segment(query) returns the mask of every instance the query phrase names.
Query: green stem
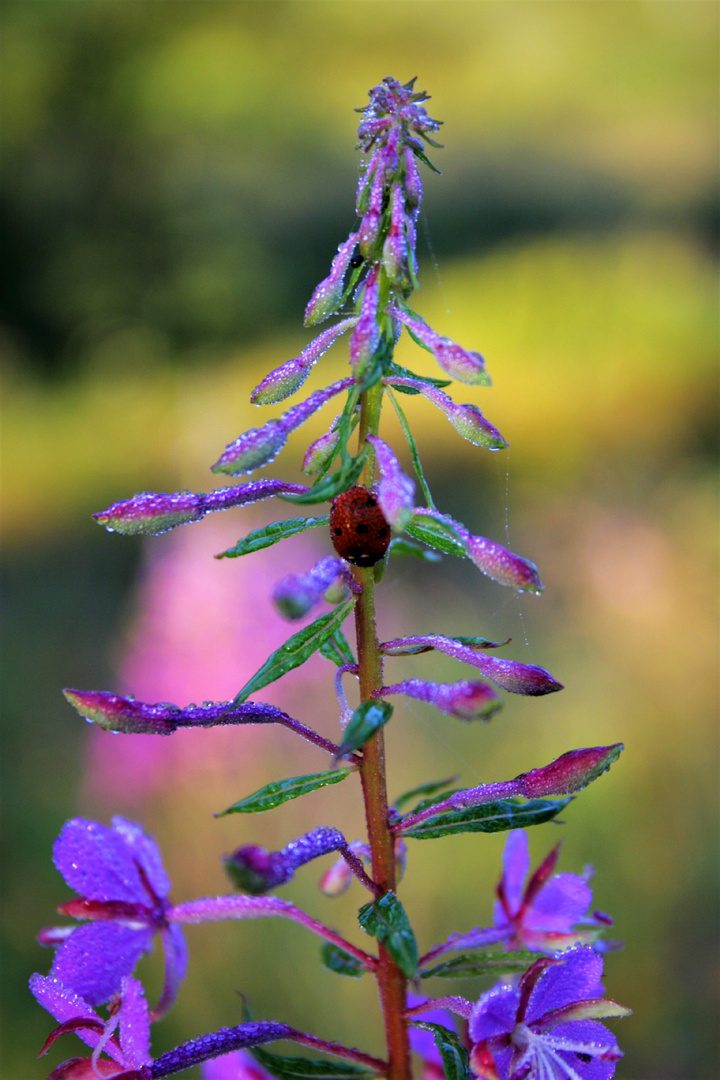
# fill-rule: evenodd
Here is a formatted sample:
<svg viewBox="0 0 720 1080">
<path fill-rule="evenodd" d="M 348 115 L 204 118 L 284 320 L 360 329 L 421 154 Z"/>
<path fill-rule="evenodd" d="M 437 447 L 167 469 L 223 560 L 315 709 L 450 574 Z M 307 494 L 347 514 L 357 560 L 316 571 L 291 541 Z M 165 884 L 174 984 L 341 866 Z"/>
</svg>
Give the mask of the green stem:
<svg viewBox="0 0 720 1080">
<path fill-rule="evenodd" d="M 389 827 L 384 744 L 384 734 L 381 729 L 363 748 L 363 760 L 360 769 L 371 858 L 373 880 L 383 893 L 396 890 L 394 839 Z M 375 971 L 384 1018 L 389 1065 L 388 1080 L 411 1080 L 408 1026 L 405 1016 L 407 988 L 406 978 L 385 948 L 380 943 L 378 964 Z M 382 685 L 382 661 L 376 629 L 373 568 L 355 567 L 355 576 L 362 589 L 355 611 L 359 683 L 361 700 L 368 700 Z M 377 433 L 382 399 L 382 386 L 378 384 L 362 395 L 359 440 L 361 447 L 367 435 Z M 372 483 L 373 461 L 370 457 L 362 478 L 366 487 Z"/>
</svg>

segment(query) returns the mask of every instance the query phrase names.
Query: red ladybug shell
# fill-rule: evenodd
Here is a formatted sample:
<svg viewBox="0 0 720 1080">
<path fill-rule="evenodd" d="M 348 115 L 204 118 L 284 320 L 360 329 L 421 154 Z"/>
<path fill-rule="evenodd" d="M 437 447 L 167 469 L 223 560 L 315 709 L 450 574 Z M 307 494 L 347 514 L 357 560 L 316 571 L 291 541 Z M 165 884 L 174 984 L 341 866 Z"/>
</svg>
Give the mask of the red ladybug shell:
<svg viewBox="0 0 720 1080">
<path fill-rule="evenodd" d="M 332 501 L 330 513 L 330 535 L 334 548 L 341 557 L 358 566 L 367 567 L 374 565 L 384 557 L 391 539 L 391 531 L 374 494 L 362 486 L 353 486 Z"/>
</svg>

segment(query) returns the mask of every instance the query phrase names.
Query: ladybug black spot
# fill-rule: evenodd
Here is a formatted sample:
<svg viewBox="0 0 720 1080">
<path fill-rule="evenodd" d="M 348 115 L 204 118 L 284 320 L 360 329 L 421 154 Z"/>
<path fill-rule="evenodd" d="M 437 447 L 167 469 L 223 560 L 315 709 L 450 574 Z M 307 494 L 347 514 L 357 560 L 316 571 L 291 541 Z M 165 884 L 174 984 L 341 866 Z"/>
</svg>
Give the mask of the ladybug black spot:
<svg viewBox="0 0 720 1080">
<path fill-rule="evenodd" d="M 390 542 L 390 529 L 375 496 L 362 486 L 354 486 L 332 501 L 330 515 L 330 528 L 333 545 L 339 555 L 355 565 L 366 567 L 374 565 L 384 557 Z"/>
</svg>

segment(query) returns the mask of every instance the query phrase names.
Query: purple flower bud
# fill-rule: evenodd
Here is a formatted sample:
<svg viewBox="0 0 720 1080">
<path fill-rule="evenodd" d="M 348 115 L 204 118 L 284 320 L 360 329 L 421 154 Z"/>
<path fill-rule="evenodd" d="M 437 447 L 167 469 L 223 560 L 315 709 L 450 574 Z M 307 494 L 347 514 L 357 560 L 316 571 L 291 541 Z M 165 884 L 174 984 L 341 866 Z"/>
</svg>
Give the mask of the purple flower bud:
<svg viewBox="0 0 720 1080">
<path fill-rule="evenodd" d="M 305 453 L 302 464 L 302 471 L 307 475 L 313 475 L 321 470 L 334 459 L 338 451 L 339 445 L 339 435 L 336 428 L 341 416 L 336 416 L 329 431 L 310 444 Z"/>
<path fill-rule="evenodd" d="M 197 493 L 182 491 L 170 494 L 164 493 L 142 492 L 129 499 L 114 503 L 106 510 L 93 514 L 94 518 L 110 532 L 116 532 L 126 535 L 160 535 L 178 526 L 201 520 L 206 514 L 256 502 L 280 494 L 302 494 L 309 489 L 305 486 L 267 479 L 231 487 L 221 488 L 209 493 Z"/>
<path fill-rule="evenodd" d="M 298 868 L 318 857 L 347 847 L 344 837 L 338 830 L 330 827 L 319 827 L 295 839 L 278 852 L 270 852 L 256 845 L 244 845 L 225 859 L 225 867 L 231 879 L 238 887 L 252 895 L 260 895 L 291 880 Z"/>
<path fill-rule="evenodd" d="M 422 201 L 423 193 L 423 188 L 422 183 L 413 152 L 407 148 L 403 152 L 403 158 L 405 166 L 405 179 L 404 183 L 406 199 L 409 206 L 416 211 L 419 207 Z"/>
<path fill-rule="evenodd" d="M 507 447 L 508 443 L 494 426 L 485 419 L 479 409 L 473 404 L 457 404 L 440 389 L 417 379 L 391 377 L 385 380 L 388 385 L 410 387 L 418 391 L 444 412 L 450 422 L 460 435 L 474 445 L 493 450 L 499 450 Z"/>
<path fill-rule="evenodd" d="M 332 384 L 311 394 L 309 398 L 291 408 L 279 418 L 268 421 L 263 427 L 249 430 L 238 437 L 233 443 L 229 444 L 219 459 L 212 467 L 212 472 L 238 475 L 249 472 L 272 461 L 285 444 L 290 433 L 305 422 L 331 398 L 351 386 L 355 380 L 351 377 Z"/>
<path fill-rule="evenodd" d="M 373 178 L 367 210 L 363 218 L 357 235 L 361 254 L 367 259 L 372 259 L 380 228 L 384 190 L 384 182 L 385 170 L 379 163 Z"/>
<path fill-rule="evenodd" d="M 345 858 L 339 858 L 323 875 L 319 884 L 321 891 L 326 895 L 332 897 L 344 894 L 352 883 L 353 873 Z M 355 841 L 347 846 L 355 856 L 364 860 L 369 864 L 371 857 L 369 845 L 361 841 Z"/>
<path fill-rule="evenodd" d="M 354 590 L 359 590 L 344 560 L 336 557 L 328 556 L 317 562 L 307 574 L 290 574 L 281 579 L 277 584 L 273 593 L 273 600 L 281 615 L 290 621 L 301 618 L 311 610 L 338 577 L 342 577 L 345 583 Z"/>
<path fill-rule="evenodd" d="M 490 385 L 490 379 L 486 372 L 484 359 L 479 353 L 464 349 L 449 338 L 443 337 L 433 330 L 419 317 L 410 315 L 402 309 L 390 306 L 388 313 L 405 324 L 413 336 L 426 348 L 431 351 L 440 367 L 452 378 L 469 385 Z"/>
<path fill-rule="evenodd" d="M 370 366 L 380 344 L 380 334 L 377 320 L 379 301 L 379 263 L 371 269 L 366 281 L 360 316 L 350 341 L 350 362 L 357 377 L 362 377 Z"/>
<path fill-rule="evenodd" d="M 266 376 L 253 391 L 250 399 L 253 404 L 264 405 L 277 403 L 292 395 L 303 385 L 312 367 L 317 361 L 330 347 L 338 337 L 356 323 L 356 317 L 351 317 L 340 322 L 324 331 L 304 348 L 299 356 L 286 362 Z"/>
<path fill-rule="evenodd" d="M 383 247 L 383 265 L 391 281 L 401 286 L 408 283 L 408 262 L 407 243 L 405 235 L 405 196 L 401 184 L 395 183 L 392 188 L 391 197 L 391 215 L 390 226 Z"/>
<path fill-rule="evenodd" d="M 316 287 L 306 308 L 304 322 L 305 326 L 314 325 L 323 321 L 334 311 L 340 302 L 343 292 L 344 277 L 358 240 L 358 233 L 351 233 L 346 241 L 339 245 L 337 254 L 332 261 L 330 274 Z"/>
<path fill-rule="evenodd" d="M 536 566 L 533 562 L 516 555 L 503 546 L 487 538 L 473 535 L 461 524 L 448 515 L 443 514 L 431 508 L 418 508 L 414 512 L 417 517 L 428 517 L 440 522 L 448 528 L 464 548 L 468 558 L 484 573 L 498 583 L 516 588 L 518 591 L 539 594 L 544 589 Z"/>
<path fill-rule="evenodd" d="M 228 702 L 206 703 L 200 706 L 193 705 L 183 708 L 170 703 L 148 704 L 107 692 L 67 689 L 62 692 L 66 699 L 83 717 L 108 731 L 125 733 L 167 735 L 182 727 L 208 727 L 220 724 L 278 723 L 285 714 L 275 706 L 259 703 L 244 703 L 228 711 Z"/>
<path fill-rule="evenodd" d="M 417 679 L 412 679 L 383 688 L 374 696 L 383 696 L 394 693 L 402 694 L 432 704 L 440 710 L 466 721 L 487 720 L 501 707 L 501 701 L 497 691 L 486 683 L 465 680 L 454 683 L 438 683 Z"/>
<path fill-rule="evenodd" d="M 402 470 L 398 460 L 389 446 L 377 436 L 368 435 L 368 440 L 375 449 L 380 478 L 377 490 L 378 502 L 385 518 L 395 531 L 401 532 L 412 518 L 415 484 Z"/>
<path fill-rule="evenodd" d="M 607 746 L 569 751 L 545 767 L 520 774 L 516 779 L 520 786 L 519 793 L 529 799 L 539 798 L 549 795 L 558 795 L 572 794 L 585 787 L 610 768 L 625 747 L 622 743 Z"/>
<path fill-rule="evenodd" d="M 367 152 L 375 144 L 384 146 L 394 138 L 406 146 L 422 149 L 423 144 L 417 136 L 437 131 L 441 123 L 430 117 L 421 102 L 429 99 L 429 95 L 413 91 L 414 80 L 404 86 L 389 76 L 369 92 L 370 103 L 363 113 L 363 119 L 358 129 L 359 147 Z"/>
</svg>

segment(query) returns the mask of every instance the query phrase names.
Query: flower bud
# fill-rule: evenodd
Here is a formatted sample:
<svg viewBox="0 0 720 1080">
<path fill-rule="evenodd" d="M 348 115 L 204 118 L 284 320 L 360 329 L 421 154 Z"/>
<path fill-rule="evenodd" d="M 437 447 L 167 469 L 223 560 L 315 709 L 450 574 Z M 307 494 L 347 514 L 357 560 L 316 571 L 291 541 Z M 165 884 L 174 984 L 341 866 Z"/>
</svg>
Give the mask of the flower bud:
<svg viewBox="0 0 720 1080">
<path fill-rule="evenodd" d="M 389 446 L 377 436 L 368 435 L 368 440 L 375 449 L 380 476 L 377 492 L 378 502 L 385 518 L 396 532 L 402 531 L 412 517 L 415 484 L 402 470 L 398 460 Z"/>
<path fill-rule="evenodd" d="M 358 239 L 358 233 L 351 233 L 347 240 L 338 246 L 338 253 L 332 261 L 330 274 L 316 287 L 306 308 L 304 322 L 305 326 L 314 325 L 323 321 L 337 308 L 342 297 L 345 274 L 356 246 Z"/>
<path fill-rule="evenodd" d="M 360 316 L 350 341 L 350 361 L 356 377 L 362 378 L 370 367 L 380 344 L 380 334 L 377 320 L 379 301 L 379 263 L 372 268 L 366 280 Z"/>
</svg>

